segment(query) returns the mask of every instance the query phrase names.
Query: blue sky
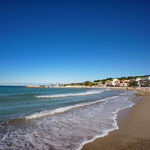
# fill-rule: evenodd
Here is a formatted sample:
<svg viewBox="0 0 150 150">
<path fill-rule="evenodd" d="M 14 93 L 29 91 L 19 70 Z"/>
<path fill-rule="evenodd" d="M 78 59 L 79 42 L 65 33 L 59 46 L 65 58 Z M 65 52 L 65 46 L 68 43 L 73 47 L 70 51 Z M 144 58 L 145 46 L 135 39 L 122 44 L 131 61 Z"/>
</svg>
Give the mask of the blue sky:
<svg viewBox="0 0 150 150">
<path fill-rule="evenodd" d="M 0 3 L 0 85 L 24 85 L 30 83 L 52 83 L 59 82 L 61 83 L 100 79 L 108 77 L 115 77 L 135 75 L 141 75 L 150 74 L 150 4 L 149 0 L 141 1 L 136 0 L 124 1 L 119 0 L 87 1 L 67 1 L 33 0 L 19 1 L 5 0 L 1 0 Z"/>
</svg>

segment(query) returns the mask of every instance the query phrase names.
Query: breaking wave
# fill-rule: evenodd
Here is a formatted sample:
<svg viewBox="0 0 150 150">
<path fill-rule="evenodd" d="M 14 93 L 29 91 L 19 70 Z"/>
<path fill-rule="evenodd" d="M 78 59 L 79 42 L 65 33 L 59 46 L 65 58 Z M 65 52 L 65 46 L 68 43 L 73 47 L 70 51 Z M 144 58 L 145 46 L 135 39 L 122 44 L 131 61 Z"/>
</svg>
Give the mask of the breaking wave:
<svg viewBox="0 0 150 150">
<path fill-rule="evenodd" d="M 53 110 L 48 110 L 35 113 L 27 116 L 22 120 L 19 119 L 19 123 L 20 124 L 16 124 L 18 120 L 12 120 L 11 124 L 6 125 L 3 126 L 8 128 L 8 132 L 4 133 L 1 137 L 0 145 L 0 149 L 46 149 L 44 150 L 52 149 L 71 150 L 69 149 L 76 150 L 80 150 L 84 144 L 92 141 L 99 137 L 102 137 L 106 135 L 111 131 L 118 129 L 117 119 L 117 115 L 120 110 L 133 106 L 135 104 L 129 99 L 133 96 L 133 92 L 128 91 L 123 94 L 117 93 L 118 94 L 105 97 L 98 100 L 88 102 L 84 102 L 74 105 L 61 107 Z"/>
<path fill-rule="evenodd" d="M 99 100 L 92 102 L 85 102 L 78 104 L 73 105 L 64 107 L 62 107 L 52 110 L 48 110 L 37 113 L 35 113 L 25 117 L 25 119 L 34 119 L 50 115 L 56 114 L 57 113 L 61 113 L 72 109 L 75 108 L 87 106 L 101 102 L 112 98 L 116 98 L 120 96 L 112 96 L 114 97 L 109 97 Z"/>
<path fill-rule="evenodd" d="M 100 91 L 89 91 L 82 93 L 67 93 L 63 94 L 49 95 L 45 95 L 35 96 L 38 98 L 52 98 L 63 97 L 76 96 L 88 95 L 101 93 L 107 90 L 102 90 Z"/>
</svg>

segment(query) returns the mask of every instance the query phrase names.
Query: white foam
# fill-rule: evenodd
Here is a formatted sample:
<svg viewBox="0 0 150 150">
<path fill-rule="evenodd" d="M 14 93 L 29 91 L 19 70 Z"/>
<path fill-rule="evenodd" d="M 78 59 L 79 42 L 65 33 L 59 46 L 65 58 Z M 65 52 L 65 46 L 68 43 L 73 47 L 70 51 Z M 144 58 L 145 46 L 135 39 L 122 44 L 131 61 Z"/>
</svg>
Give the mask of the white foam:
<svg viewBox="0 0 150 150">
<path fill-rule="evenodd" d="M 32 114 L 28 116 L 25 117 L 25 119 L 34 119 L 46 116 L 51 115 L 58 113 L 60 113 L 70 110 L 74 108 L 82 107 L 98 103 L 99 102 L 101 102 L 107 100 L 111 98 L 112 100 L 112 98 L 116 98 L 119 96 L 112 96 L 114 97 L 109 97 L 99 100 L 92 102 L 86 102 L 74 105 L 67 106 L 65 107 L 61 107 L 53 110 L 49 110 L 43 111 L 39 113 Z"/>
<path fill-rule="evenodd" d="M 63 94 L 49 95 L 45 95 L 35 96 L 38 98 L 50 98 L 63 97 L 76 96 L 88 95 L 101 93 L 105 91 L 105 90 L 101 91 L 89 91 L 82 93 L 67 93 Z"/>
<path fill-rule="evenodd" d="M 74 149 L 78 150 L 82 148 L 84 144 L 94 141 L 97 138 L 105 136 L 109 134 L 109 132 L 118 129 L 117 118 L 118 112 L 123 109 L 130 107 L 135 104 L 128 100 L 133 94 L 130 92 L 126 92 L 125 91 L 126 95 L 120 95 L 109 97 L 93 102 L 89 102 L 77 104 L 73 107 L 71 106 L 63 107 L 59 109 L 51 110 L 43 112 L 34 114 L 26 117 L 33 120 L 29 120 L 29 128 L 28 125 L 28 120 L 27 123 L 27 128 L 18 128 L 16 129 L 12 128 L 8 135 L 4 136 L 4 140 L 0 144 L 4 150 L 9 148 L 14 149 L 22 148 L 35 149 L 39 148 L 40 149 L 51 149 L 51 145 L 55 149 L 67 150 Z M 40 117 L 41 114 L 48 115 L 47 117 L 40 118 L 34 120 L 34 117 Z M 10 142 L 11 144 L 13 140 L 13 144 L 10 148 Z M 81 107 L 85 105 L 87 107 Z M 76 107 L 78 109 L 72 109 Z M 29 146 L 31 142 L 32 146 Z M 65 111 L 65 113 L 60 113 Z M 49 115 L 54 114 L 56 115 Z"/>
<path fill-rule="evenodd" d="M 113 126 L 115 127 L 109 129 L 105 129 L 102 134 L 98 135 L 97 135 L 90 140 L 85 141 L 80 144 L 79 148 L 75 149 L 77 150 L 81 150 L 85 144 L 92 142 L 96 139 L 102 137 L 106 136 L 110 133 L 109 132 L 119 129 L 118 123 L 117 120 L 118 114 L 121 110 L 132 107 L 134 105 L 136 105 L 134 103 L 130 101 L 130 105 L 125 107 L 119 108 L 114 112 L 113 113 L 114 115 L 112 119 L 114 120 Z M 129 98 L 125 99 L 128 100 L 128 99 Z M 122 95 L 124 95 L 123 93 Z"/>
</svg>

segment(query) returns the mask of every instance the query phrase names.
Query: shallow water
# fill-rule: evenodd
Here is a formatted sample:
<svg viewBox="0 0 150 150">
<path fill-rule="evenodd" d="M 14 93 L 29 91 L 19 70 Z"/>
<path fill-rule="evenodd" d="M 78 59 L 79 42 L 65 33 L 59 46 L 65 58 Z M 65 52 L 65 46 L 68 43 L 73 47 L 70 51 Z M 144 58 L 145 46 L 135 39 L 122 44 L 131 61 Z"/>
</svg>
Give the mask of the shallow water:
<svg viewBox="0 0 150 150">
<path fill-rule="evenodd" d="M 104 136 L 110 131 L 118 128 L 116 121 L 116 115 L 119 110 L 125 108 L 130 107 L 134 104 L 128 100 L 133 95 L 133 91 L 101 89 L 64 89 L 42 88 L 9 87 L 0 87 L 0 121 L 1 119 L 0 136 L 1 139 L 0 146 L 1 149 L 43 149 L 72 150 L 81 148 L 82 144 L 91 140 L 92 140 L 98 136 Z"/>
</svg>

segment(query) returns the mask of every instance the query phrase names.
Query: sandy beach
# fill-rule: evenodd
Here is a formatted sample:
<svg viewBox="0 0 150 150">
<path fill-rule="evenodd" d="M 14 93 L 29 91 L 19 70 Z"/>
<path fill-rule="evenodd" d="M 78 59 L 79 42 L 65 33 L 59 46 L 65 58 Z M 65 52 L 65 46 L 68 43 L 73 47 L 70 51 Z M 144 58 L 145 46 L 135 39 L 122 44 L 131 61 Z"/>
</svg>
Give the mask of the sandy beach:
<svg viewBox="0 0 150 150">
<path fill-rule="evenodd" d="M 150 92 L 144 92 L 138 91 L 137 96 L 141 96 L 142 95 L 143 96 L 138 98 L 141 99 L 131 108 L 126 109 L 122 110 L 119 112 L 117 120 L 119 128 L 118 130 L 115 130 L 109 133 L 110 134 L 106 136 L 101 138 L 96 139 L 94 142 L 88 143 L 83 146 L 82 150 L 150 150 Z"/>
</svg>

